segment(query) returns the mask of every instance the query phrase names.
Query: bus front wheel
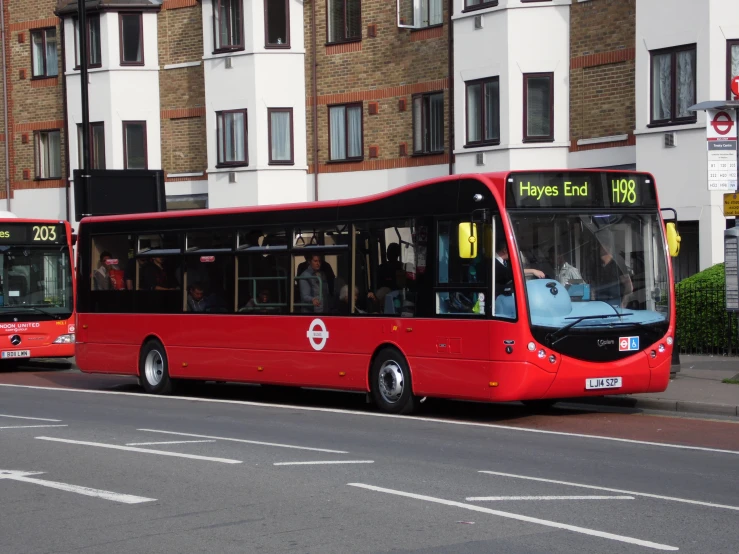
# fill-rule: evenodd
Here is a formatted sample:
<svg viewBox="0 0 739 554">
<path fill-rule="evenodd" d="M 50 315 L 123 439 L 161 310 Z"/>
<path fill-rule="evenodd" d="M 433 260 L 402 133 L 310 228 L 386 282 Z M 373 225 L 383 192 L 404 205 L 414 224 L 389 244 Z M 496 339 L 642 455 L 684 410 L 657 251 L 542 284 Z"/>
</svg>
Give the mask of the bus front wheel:
<svg viewBox="0 0 739 554">
<path fill-rule="evenodd" d="M 373 398 L 378 407 L 385 412 L 399 414 L 410 414 L 416 407 L 416 398 L 413 394 L 409 365 L 401 353 L 394 349 L 389 348 L 380 352 L 374 360 L 371 371 L 371 389 Z"/>
<path fill-rule="evenodd" d="M 139 373 L 141 385 L 147 393 L 156 394 L 169 394 L 172 390 L 172 382 L 169 376 L 168 369 L 168 362 L 165 349 L 160 341 L 156 340 L 150 340 L 144 346 L 141 351 L 139 365 Z"/>
</svg>

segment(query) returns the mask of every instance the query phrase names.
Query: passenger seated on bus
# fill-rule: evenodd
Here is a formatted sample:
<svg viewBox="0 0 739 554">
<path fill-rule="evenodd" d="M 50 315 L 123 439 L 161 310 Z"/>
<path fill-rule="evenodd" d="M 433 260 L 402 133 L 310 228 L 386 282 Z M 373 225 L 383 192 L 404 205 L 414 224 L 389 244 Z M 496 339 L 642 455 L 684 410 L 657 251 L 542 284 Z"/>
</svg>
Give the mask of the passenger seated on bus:
<svg viewBox="0 0 739 554">
<path fill-rule="evenodd" d="M 141 268 L 141 290 L 177 290 L 178 286 L 169 272 L 165 269 L 163 257 L 155 257 L 147 264 Z"/>
<path fill-rule="evenodd" d="M 301 310 L 305 313 L 329 313 L 330 309 L 330 294 L 326 276 L 322 270 L 323 258 L 319 255 L 312 255 L 309 261 L 309 265 L 305 271 L 300 274 L 299 284 L 300 296 L 300 301 L 303 305 Z"/>
<path fill-rule="evenodd" d="M 399 243 L 390 243 L 387 247 L 386 255 L 387 261 L 380 265 L 378 272 L 378 288 L 388 287 L 391 290 L 397 290 L 403 287 L 403 277 L 405 276 L 404 265 L 400 260 L 401 252 Z"/>
<path fill-rule="evenodd" d="M 562 285 L 568 285 L 573 284 L 573 281 L 582 281 L 582 277 L 580 271 L 575 267 L 571 265 L 567 262 L 563 253 L 561 251 L 555 258 L 555 247 L 550 247 L 548 254 L 549 261 L 553 269 L 555 277 Z"/>
<path fill-rule="evenodd" d="M 94 272 L 93 276 L 94 278 L 94 290 L 102 291 L 111 289 L 111 283 L 110 276 L 106 262 L 112 258 L 111 254 L 107 250 L 100 253 L 98 268 Z"/>
<path fill-rule="evenodd" d="M 205 293 L 205 287 L 200 283 L 196 282 L 192 286 L 188 287 L 187 308 L 187 312 L 197 312 L 201 313 L 208 312 L 226 312 L 226 303 L 219 294 L 215 292 L 208 294 Z"/>
<path fill-rule="evenodd" d="M 320 270 L 325 277 L 328 283 L 328 288 L 331 295 L 334 294 L 335 275 L 332 267 L 329 263 L 322 259 Z M 296 275 L 299 276 L 303 274 L 309 266 L 312 256 L 308 255 L 304 256 L 305 261 L 300 263 L 297 269 Z"/>
<path fill-rule="evenodd" d="M 344 285 L 341 289 L 339 297 L 339 313 L 344 314 L 349 313 L 348 285 Z M 365 314 L 374 310 L 365 310 L 359 307 L 359 288 L 355 286 L 354 289 L 354 308 L 353 313 L 358 314 Z M 376 301 L 376 297 L 372 292 L 368 292 L 367 296 L 368 304 L 372 305 Z"/>
<path fill-rule="evenodd" d="M 267 313 L 270 311 L 270 307 L 265 305 L 270 302 L 270 294 L 269 290 L 265 288 L 260 290 L 256 297 L 251 298 L 240 311 L 245 311 L 257 313 Z"/>
<path fill-rule="evenodd" d="M 507 243 L 504 237 L 498 241 L 496 249 L 495 272 L 495 276 L 494 280 L 495 286 L 495 295 L 496 297 L 503 293 L 507 284 L 513 280 L 512 268 L 511 270 Z M 524 268 L 524 275 L 532 275 L 541 278 L 545 277 L 543 272 L 534 268 Z"/>
</svg>

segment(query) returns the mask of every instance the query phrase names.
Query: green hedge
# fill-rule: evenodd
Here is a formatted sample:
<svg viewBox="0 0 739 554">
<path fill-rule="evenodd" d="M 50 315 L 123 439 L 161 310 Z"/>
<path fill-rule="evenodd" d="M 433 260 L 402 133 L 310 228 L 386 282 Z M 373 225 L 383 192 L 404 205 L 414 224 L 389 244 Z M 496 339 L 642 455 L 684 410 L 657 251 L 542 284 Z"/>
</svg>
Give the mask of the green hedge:
<svg viewBox="0 0 739 554">
<path fill-rule="evenodd" d="M 676 284 L 676 314 L 677 322 L 676 339 L 681 349 L 696 352 L 724 352 L 737 349 L 737 340 L 736 317 L 725 311 L 725 294 L 724 263 L 719 263 Z M 731 344 L 728 343 L 731 336 Z"/>
</svg>

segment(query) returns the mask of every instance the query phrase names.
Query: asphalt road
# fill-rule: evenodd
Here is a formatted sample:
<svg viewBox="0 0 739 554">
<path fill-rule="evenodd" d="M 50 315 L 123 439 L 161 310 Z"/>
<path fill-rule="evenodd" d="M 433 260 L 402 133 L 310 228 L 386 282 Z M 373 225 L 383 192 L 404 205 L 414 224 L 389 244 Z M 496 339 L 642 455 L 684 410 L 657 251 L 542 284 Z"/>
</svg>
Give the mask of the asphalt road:
<svg viewBox="0 0 739 554">
<path fill-rule="evenodd" d="M 72 371 L 33 375 L 3 375 L 3 382 L 26 380 L 24 386 L 0 384 L 0 546 L 2 554 L 76 552 L 92 553 L 289 552 L 311 553 L 408 552 L 601 553 L 667 551 L 736 554 L 739 550 L 739 425 L 731 422 L 567 410 L 533 416 L 515 407 L 493 407 L 462 403 L 432 404 L 418 417 L 391 417 L 376 413 L 357 395 L 315 393 L 270 404 L 256 387 L 211 386 L 184 398 L 142 396 L 130 379 L 87 377 Z"/>
</svg>

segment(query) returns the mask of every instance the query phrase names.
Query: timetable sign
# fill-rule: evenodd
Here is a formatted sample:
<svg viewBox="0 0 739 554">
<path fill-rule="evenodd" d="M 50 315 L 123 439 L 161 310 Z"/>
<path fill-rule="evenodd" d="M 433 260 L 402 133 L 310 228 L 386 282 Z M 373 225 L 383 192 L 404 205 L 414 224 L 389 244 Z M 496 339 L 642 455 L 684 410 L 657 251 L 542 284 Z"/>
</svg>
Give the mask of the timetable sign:
<svg viewBox="0 0 739 554">
<path fill-rule="evenodd" d="M 733 140 L 708 140 L 708 189 L 712 191 L 720 191 L 733 192 L 737 190 L 737 142 L 734 138 Z"/>
</svg>

